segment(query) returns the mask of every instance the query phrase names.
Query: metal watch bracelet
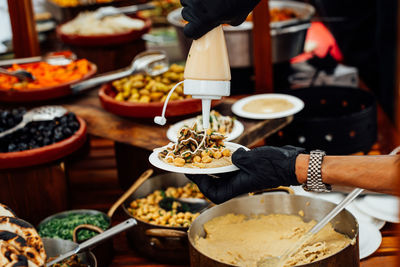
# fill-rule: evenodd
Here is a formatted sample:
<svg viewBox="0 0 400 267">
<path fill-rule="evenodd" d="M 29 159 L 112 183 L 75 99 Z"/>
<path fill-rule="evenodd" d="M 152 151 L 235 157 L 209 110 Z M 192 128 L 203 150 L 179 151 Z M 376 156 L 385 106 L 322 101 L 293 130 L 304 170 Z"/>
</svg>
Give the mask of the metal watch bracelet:
<svg viewBox="0 0 400 267">
<path fill-rule="evenodd" d="M 322 178 L 322 172 L 321 170 L 323 159 L 326 154 L 324 151 L 320 150 L 313 150 L 310 152 L 309 167 L 308 165 L 307 178 L 306 183 L 303 184 L 303 189 L 307 191 L 318 192 L 330 192 L 332 187 L 328 184 L 323 183 Z"/>
</svg>

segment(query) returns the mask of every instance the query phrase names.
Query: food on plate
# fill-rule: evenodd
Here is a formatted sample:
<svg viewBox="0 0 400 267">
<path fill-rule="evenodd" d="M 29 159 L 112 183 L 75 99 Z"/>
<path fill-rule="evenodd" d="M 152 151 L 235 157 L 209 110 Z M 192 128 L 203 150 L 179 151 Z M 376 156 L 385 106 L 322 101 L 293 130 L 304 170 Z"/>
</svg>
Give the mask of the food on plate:
<svg viewBox="0 0 400 267">
<path fill-rule="evenodd" d="M 19 81 L 16 77 L 0 74 L 0 89 L 11 90 L 26 90 L 37 89 L 55 86 L 80 80 L 91 70 L 91 63 L 85 59 L 81 59 L 72 62 L 67 65 L 61 66 L 51 65 L 45 62 L 38 62 L 18 65 L 17 63 L 7 69 L 9 71 L 26 70 L 34 76 L 35 80 L 30 82 L 26 81 Z"/>
<path fill-rule="evenodd" d="M 0 231 L 6 231 L 17 234 L 25 240 L 27 245 L 34 248 L 39 254 L 42 260 L 46 259 L 46 255 L 43 243 L 39 235 L 33 226 L 25 221 L 18 218 L 12 217 L 8 217 L 4 216 L 0 218 Z"/>
<path fill-rule="evenodd" d="M 82 3 L 86 3 L 83 1 L 79 0 L 49 0 L 52 2 L 62 7 L 74 7 L 82 5 Z M 94 3 L 106 3 L 111 2 L 114 0 L 94 0 Z M 87 3 L 89 3 L 89 2 L 85 2 Z"/>
<path fill-rule="evenodd" d="M 131 31 L 144 29 L 145 25 L 144 20 L 132 18 L 122 14 L 118 15 L 111 16 L 107 16 L 103 18 L 99 17 L 99 13 L 96 11 L 91 12 L 87 11 L 81 13 L 76 17 L 72 20 L 66 23 L 61 26 L 60 30 L 63 34 L 70 35 L 92 36 L 105 35 L 110 35 L 130 32 Z"/>
<path fill-rule="evenodd" d="M 79 225 L 84 224 L 88 224 L 93 225 L 105 230 L 109 227 L 109 221 L 101 214 L 89 214 L 75 213 L 72 211 L 71 213 L 65 216 L 61 217 L 57 217 L 53 218 L 46 222 L 40 225 L 38 230 L 41 237 L 60 238 L 66 240 L 73 240 L 73 230 Z M 78 241 L 86 240 L 98 234 L 97 232 L 86 229 L 78 231 Z"/>
<path fill-rule="evenodd" d="M 44 121 L 32 122 L 28 124 L 23 128 L 15 132 L 0 138 L 0 153 L 14 152 L 27 150 L 46 146 L 61 141 L 72 136 L 80 127 L 79 121 L 73 113 L 68 113 L 63 116 L 50 121 Z M 0 110 L 0 132 L 8 129 L 18 124 L 22 119 L 23 115 L 27 110 L 19 108 L 21 109 L 4 110 Z"/>
<path fill-rule="evenodd" d="M 16 216 L 15 212 L 11 210 L 8 206 L 5 205 L 0 203 L 0 216 L 15 217 L 16 217 Z"/>
<path fill-rule="evenodd" d="M 294 104 L 285 99 L 273 98 L 267 98 L 269 99 L 263 98 L 265 99 L 261 98 L 259 99 L 255 99 L 250 101 L 244 105 L 243 104 L 242 110 L 251 113 L 262 114 L 271 113 L 282 112 L 290 109 L 294 107 Z"/>
<path fill-rule="evenodd" d="M 179 133 L 178 142 L 171 145 L 167 145 L 159 154 L 159 157 L 165 162 L 177 167 L 200 168 L 213 168 L 227 166 L 232 164 L 231 159 L 231 151 L 225 147 L 224 140 L 226 139 L 225 135 L 215 132 L 210 129 L 206 131 L 196 131 L 197 125 L 195 125 L 191 128 L 187 127 L 182 128 Z"/>
<path fill-rule="evenodd" d="M 13 246 L 14 247 L 27 258 L 28 262 L 31 263 L 35 264 L 38 266 L 44 266 L 45 262 L 45 261 L 40 255 L 36 249 L 31 246 L 27 244 L 26 240 L 19 235 L 9 231 L 5 231 L 3 230 L 1 231 L 0 232 L 0 241 L 4 243 L 6 243 Z"/>
<path fill-rule="evenodd" d="M 74 255 L 69 258 L 60 262 L 60 263 L 53 264 L 52 267 L 87 267 L 88 265 L 81 262 L 81 261 L 77 255 Z M 51 258 L 47 261 L 50 261 L 54 259 L 55 258 Z"/>
<path fill-rule="evenodd" d="M 183 80 L 184 67 L 176 64 L 172 64 L 167 72 L 154 77 L 142 74 L 137 74 L 117 80 L 112 82 L 112 86 L 117 92 L 114 100 L 122 101 L 146 103 L 153 102 L 164 102 L 170 90 L 179 82 Z M 183 94 L 183 86 L 181 83 L 171 95 L 170 100 L 180 100 L 189 98 L 191 97 Z"/>
<path fill-rule="evenodd" d="M 241 266 L 257 266 L 257 261 L 267 257 L 273 257 L 282 255 L 285 251 L 291 247 L 310 229 L 316 224 L 315 219 L 305 223 L 301 217 L 295 215 L 277 214 L 247 216 L 240 214 L 228 214 L 226 215 L 214 218 L 204 224 L 205 237 L 196 236 L 195 241 L 196 248 L 201 252 L 209 257 L 225 263 Z M 284 266 L 290 266 L 306 264 L 325 258 L 338 252 L 350 244 L 352 240 L 346 236 L 335 231 L 331 224 L 328 224 L 308 242 L 302 247 L 300 251 L 286 261 Z"/>
<path fill-rule="evenodd" d="M 179 212 L 179 203 L 175 201 L 172 205 L 172 210 L 168 211 L 160 207 L 158 204 L 164 197 L 183 198 L 200 198 L 204 199 L 203 195 L 195 184 L 189 183 L 182 187 L 169 187 L 165 190 L 157 190 L 145 197 L 136 199 L 131 202 L 128 208 L 129 213 L 134 217 L 151 224 L 176 227 L 189 227 L 190 225 L 199 214 L 200 213 L 183 212 Z"/>
<path fill-rule="evenodd" d="M 210 113 L 210 128 L 213 132 L 217 132 L 221 134 L 226 135 L 232 132 L 234 126 L 235 120 L 235 118 L 228 116 L 224 116 L 222 115 L 218 112 L 214 110 L 213 109 Z M 198 115 L 200 116 L 197 116 L 194 123 L 196 126 L 196 131 L 204 131 L 202 121 L 202 115 Z M 189 126 L 191 125 L 187 125 L 185 126 Z"/>
</svg>

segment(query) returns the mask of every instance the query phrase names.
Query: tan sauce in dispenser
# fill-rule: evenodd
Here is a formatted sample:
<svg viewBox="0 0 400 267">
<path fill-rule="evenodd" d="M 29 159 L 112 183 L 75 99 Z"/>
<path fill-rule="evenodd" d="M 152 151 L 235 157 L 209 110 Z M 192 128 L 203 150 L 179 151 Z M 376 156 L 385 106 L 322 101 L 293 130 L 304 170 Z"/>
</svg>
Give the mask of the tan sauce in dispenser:
<svg viewBox="0 0 400 267">
<path fill-rule="evenodd" d="M 222 26 L 218 26 L 197 40 L 194 40 L 190 49 L 187 59 L 184 74 L 184 79 L 205 80 L 214 80 L 227 81 L 231 80 L 230 66 Z"/>
<path fill-rule="evenodd" d="M 202 107 L 203 129 L 209 129 L 209 117 L 212 99 L 219 99 L 223 96 L 230 96 L 230 84 L 231 76 L 228 55 L 224 36 L 222 26 L 218 26 L 197 40 L 194 40 L 190 49 L 187 59 L 184 74 L 184 93 L 190 95 L 194 98 L 202 99 Z"/>
<path fill-rule="evenodd" d="M 218 26 L 197 40 L 194 40 L 190 49 L 186 63 L 184 74 L 184 94 L 190 95 L 194 98 L 201 99 L 202 103 L 203 130 L 209 129 L 209 121 L 212 99 L 220 99 L 224 96 L 230 96 L 230 82 L 231 76 L 228 55 L 222 26 Z M 166 107 L 168 103 L 170 95 L 179 83 L 175 87 L 170 90 L 163 107 L 162 115 L 154 117 L 154 122 L 160 125 L 165 125 L 166 121 L 165 114 Z"/>
</svg>

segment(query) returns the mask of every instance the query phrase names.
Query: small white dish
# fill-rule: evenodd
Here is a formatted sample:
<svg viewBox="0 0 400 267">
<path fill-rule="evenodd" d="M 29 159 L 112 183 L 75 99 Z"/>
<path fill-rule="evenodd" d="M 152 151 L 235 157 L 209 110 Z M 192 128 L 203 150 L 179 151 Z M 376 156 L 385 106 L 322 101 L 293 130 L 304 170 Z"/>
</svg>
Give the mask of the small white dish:
<svg viewBox="0 0 400 267">
<path fill-rule="evenodd" d="M 356 200 L 354 204 L 358 209 L 368 215 L 378 219 L 394 223 L 400 223 L 399 214 L 399 200 L 397 197 L 388 195 L 368 195 L 364 197 Z"/>
<path fill-rule="evenodd" d="M 244 118 L 255 119 L 272 119 L 281 118 L 296 114 L 304 108 L 304 102 L 300 99 L 296 97 L 290 95 L 282 94 L 258 94 L 260 95 L 255 95 L 244 98 L 235 102 L 232 106 L 232 112 L 236 115 Z M 245 105 L 251 101 L 260 99 L 282 99 L 287 101 L 293 104 L 292 108 L 280 112 L 260 113 L 256 113 L 248 112 L 243 110 L 244 105 Z"/>
<path fill-rule="evenodd" d="M 225 173 L 235 171 L 240 169 L 232 164 L 232 165 L 220 167 L 212 168 L 197 168 L 177 167 L 173 165 L 167 163 L 160 159 L 158 154 L 166 147 L 162 147 L 153 150 L 153 153 L 149 156 L 149 160 L 152 165 L 163 170 L 177 173 L 192 174 L 212 174 Z M 240 148 L 244 148 L 245 150 L 249 150 L 249 149 L 239 144 L 227 142 L 225 143 L 226 148 L 230 149 L 231 153 L 235 151 Z"/>
<path fill-rule="evenodd" d="M 191 118 L 176 123 L 170 126 L 170 127 L 167 132 L 167 138 L 172 142 L 177 142 L 179 132 L 182 127 L 187 126 L 191 127 L 196 120 L 196 118 Z M 230 141 L 235 139 L 240 136 L 243 132 L 244 131 L 244 127 L 242 123 L 240 121 L 236 120 L 235 119 L 234 125 L 232 129 L 232 132 L 228 134 L 227 135 L 226 141 Z"/>
<path fill-rule="evenodd" d="M 382 241 L 382 237 L 381 233 L 378 229 L 378 228 L 373 225 L 365 223 L 361 224 L 359 224 L 359 244 L 360 260 L 365 258 L 371 255 L 379 248 Z"/>
</svg>

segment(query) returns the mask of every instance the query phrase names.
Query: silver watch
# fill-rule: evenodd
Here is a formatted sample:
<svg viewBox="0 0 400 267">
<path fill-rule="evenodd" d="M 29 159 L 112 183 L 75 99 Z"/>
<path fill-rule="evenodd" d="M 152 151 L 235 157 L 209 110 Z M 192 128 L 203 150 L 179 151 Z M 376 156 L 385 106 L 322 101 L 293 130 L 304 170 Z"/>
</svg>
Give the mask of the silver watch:
<svg viewBox="0 0 400 267">
<path fill-rule="evenodd" d="M 314 150 L 310 152 L 310 156 L 308 169 L 307 174 L 307 179 L 305 184 L 303 184 L 303 189 L 307 191 L 320 192 L 330 192 L 332 187 L 328 184 L 323 183 L 322 178 L 321 168 L 323 160 L 323 159 L 326 154 L 324 151 L 320 150 Z"/>
</svg>

